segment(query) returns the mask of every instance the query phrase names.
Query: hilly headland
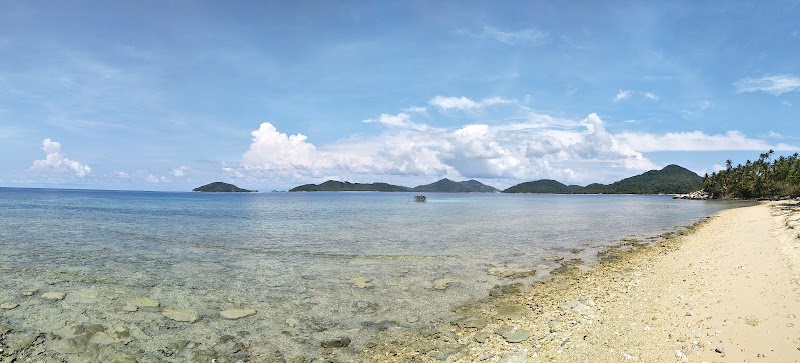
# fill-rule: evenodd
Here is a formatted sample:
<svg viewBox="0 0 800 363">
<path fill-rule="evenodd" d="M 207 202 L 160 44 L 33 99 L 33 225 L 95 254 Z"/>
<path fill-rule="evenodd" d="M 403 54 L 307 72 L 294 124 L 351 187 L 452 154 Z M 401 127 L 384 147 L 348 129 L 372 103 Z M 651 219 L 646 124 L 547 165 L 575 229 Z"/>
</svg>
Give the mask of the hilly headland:
<svg viewBox="0 0 800 363">
<path fill-rule="evenodd" d="M 252 190 L 244 189 L 232 184 L 221 182 L 214 182 L 195 188 L 191 191 L 196 192 L 257 192 L 257 190 Z"/>
<path fill-rule="evenodd" d="M 330 180 L 320 184 L 307 184 L 292 188 L 290 192 L 372 191 L 385 192 L 400 192 L 453 193 L 473 192 L 533 193 L 562 194 L 673 194 L 688 193 L 699 190 L 703 187 L 703 177 L 687 169 L 677 165 L 670 165 L 660 170 L 653 170 L 606 185 L 597 183 L 590 184 L 586 186 L 572 185 L 566 185 L 554 180 L 545 179 L 521 183 L 501 191 L 498 189 L 475 180 L 470 180 L 458 182 L 445 178 L 430 184 L 408 187 L 383 183 L 355 183 Z"/>
<path fill-rule="evenodd" d="M 420 185 L 412 188 L 384 183 L 353 183 L 330 180 L 320 184 L 307 184 L 296 187 L 290 190 L 290 192 L 343 191 L 366 191 L 389 192 L 453 192 L 457 193 L 464 192 L 498 192 L 499 190 L 495 188 L 474 180 L 458 182 L 446 178 L 430 184 Z"/>
</svg>

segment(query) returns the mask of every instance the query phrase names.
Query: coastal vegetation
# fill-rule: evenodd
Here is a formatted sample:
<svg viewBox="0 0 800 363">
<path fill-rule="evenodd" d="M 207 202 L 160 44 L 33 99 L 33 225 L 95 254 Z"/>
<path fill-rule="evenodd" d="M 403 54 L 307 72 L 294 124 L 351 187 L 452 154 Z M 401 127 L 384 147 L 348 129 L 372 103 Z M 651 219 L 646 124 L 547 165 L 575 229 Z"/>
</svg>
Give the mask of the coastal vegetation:
<svg viewBox="0 0 800 363">
<path fill-rule="evenodd" d="M 456 182 L 446 178 L 433 183 L 412 188 L 384 183 L 353 183 L 330 180 L 320 184 L 307 184 L 299 186 L 288 191 L 292 192 L 341 191 L 367 191 L 390 192 L 453 192 L 457 193 L 462 192 L 494 192 L 498 191 L 496 188 L 486 185 L 475 180 Z"/>
<path fill-rule="evenodd" d="M 475 180 L 471 180 L 459 182 L 456 182 L 446 178 L 430 184 L 417 186 L 410 191 L 416 192 L 497 192 L 498 189 L 484 184 Z"/>
<path fill-rule="evenodd" d="M 800 157 L 797 152 L 790 156 L 781 156 L 773 159 L 774 149 L 761 154 L 756 161 L 747 160 L 744 165 L 740 164 L 734 166 L 731 160 L 726 161 L 725 169 L 706 175 L 703 184 L 703 190 L 714 198 L 738 198 L 743 199 L 766 198 L 795 197 L 800 195 Z"/>
<path fill-rule="evenodd" d="M 545 179 L 521 183 L 501 191 L 505 193 L 536 193 L 559 194 L 680 194 L 700 190 L 703 186 L 703 178 L 695 173 L 678 165 L 669 165 L 660 170 L 653 170 L 609 184 L 592 183 L 586 186 L 572 185 L 566 185 L 555 180 Z M 384 183 L 353 183 L 330 180 L 320 184 L 307 184 L 292 188 L 289 192 L 310 192 L 323 191 L 327 192 L 348 191 L 407 192 L 429 192 L 451 193 L 474 192 L 499 192 L 500 190 L 475 180 L 456 182 L 446 178 L 430 184 L 420 185 L 412 188 Z"/>
<path fill-rule="evenodd" d="M 651 170 L 639 175 L 623 179 L 608 185 L 595 183 L 583 187 L 576 185 L 566 185 L 553 180 L 541 180 L 523 183 L 513 186 L 503 191 L 505 193 L 542 193 L 565 194 L 672 194 L 687 193 L 701 189 L 703 185 L 703 178 L 695 173 L 678 165 L 672 164 L 660 170 Z"/>
<path fill-rule="evenodd" d="M 214 182 L 196 188 L 191 191 L 196 192 L 258 192 L 255 190 L 249 190 L 238 187 L 232 184 L 221 182 Z"/>
<path fill-rule="evenodd" d="M 359 191 L 399 192 L 406 192 L 411 190 L 406 187 L 394 185 L 386 183 L 356 183 L 344 182 L 332 180 L 329 180 L 320 184 L 306 184 L 290 189 L 289 192 L 318 192 Z"/>
</svg>

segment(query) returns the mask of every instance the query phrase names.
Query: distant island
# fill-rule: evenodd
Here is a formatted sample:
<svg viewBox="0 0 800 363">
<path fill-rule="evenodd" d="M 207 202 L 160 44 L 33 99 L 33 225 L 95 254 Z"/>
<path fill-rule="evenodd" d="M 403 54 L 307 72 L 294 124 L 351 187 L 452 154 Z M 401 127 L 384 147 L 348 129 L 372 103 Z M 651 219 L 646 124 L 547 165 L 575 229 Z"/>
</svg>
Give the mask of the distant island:
<svg viewBox="0 0 800 363">
<path fill-rule="evenodd" d="M 504 190 L 503 193 L 540 193 L 563 194 L 681 194 L 688 193 L 702 189 L 704 178 L 689 170 L 674 164 L 659 170 L 651 170 L 639 175 L 627 178 L 608 185 L 595 183 L 583 187 L 576 185 L 566 185 L 553 180 L 543 180 L 521 183 Z"/>
<path fill-rule="evenodd" d="M 412 188 L 384 183 L 353 183 L 330 180 L 320 184 L 307 184 L 299 186 L 289 190 L 290 192 L 345 191 L 367 191 L 390 192 L 449 192 L 454 193 L 477 192 L 498 192 L 499 190 L 474 180 L 456 182 L 446 178 L 433 183 Z"/>
<path fill-rule="evenodd" d="M 652 170 L 639 175 L 627 178 L 608 185 L 595 183 L 586 186 L 572 185 L 566 185 L 554 180 L 545 179 L 517 184 L 502 191 L 504 193 L 535 193 L 558 194 L 684 194 L 702 189 L 704 178 L 689 170 L 677 165 L 669 165 L 660 170 Z M 393 192 L 457 193 L 470 192 L 500 192 L 495 188 L 474 180 L 456 182 L 446 178 L 433 183 L 412 188 L 384 183 L 353 183 L 330 180 L 320 184 L 307 184 L 292 188 L 289 192 L 305 192 L 364 191 Z"/>
<path fill-rule="evenodd" d="M 235 185 L 222 182 L 214 182 L 196 188 L 191 191 L 196 192 L 258 192 L 255 190 L 249 190 L 237 187 Z"/>
</svg>

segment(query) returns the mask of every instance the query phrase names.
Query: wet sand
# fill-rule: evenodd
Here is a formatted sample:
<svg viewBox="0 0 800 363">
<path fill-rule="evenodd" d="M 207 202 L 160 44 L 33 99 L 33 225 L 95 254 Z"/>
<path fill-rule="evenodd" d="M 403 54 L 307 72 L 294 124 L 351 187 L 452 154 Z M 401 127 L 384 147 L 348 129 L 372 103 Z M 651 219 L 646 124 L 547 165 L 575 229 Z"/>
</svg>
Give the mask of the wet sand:
<svg viewBox="0 0 800 363">
<path fill-rule="evenodd" d="M 531 362 L 800 362 L 800 249 L 800 201 L 767 203 L 725 211 L 679 236 L 624 252 L 612 251 L 604 256 L 603 261 L 585 270 L 570 269 L 521 293 L 515 293 L 515 287 L 508 287 L 489 300 L 461 309 L 463 318 L 418 334 L 395 337 L 367 353 L 366 361 Z"/>
</svg>

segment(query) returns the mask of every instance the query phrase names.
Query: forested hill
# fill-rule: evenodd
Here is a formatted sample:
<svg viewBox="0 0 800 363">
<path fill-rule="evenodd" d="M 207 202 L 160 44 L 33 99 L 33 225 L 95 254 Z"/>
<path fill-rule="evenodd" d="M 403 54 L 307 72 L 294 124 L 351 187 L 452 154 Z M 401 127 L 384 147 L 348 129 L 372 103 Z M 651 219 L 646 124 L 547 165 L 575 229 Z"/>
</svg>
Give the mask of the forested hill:
<svg viewBox="0 0 800 363">
<path fill-rule="evenodd" d="M 459 182 L 456 182 L 446 178 L 430 184 L 417 186 L 411 190 L 415 192 L 494 192 L 500 191 L 493 187 L 486 185 L 475 180 L 471 180 Z"/>
<path fill-rule="evenodd" d="M 307 184 L 299 186 L 288 191 L 293 192 L 311 192 L 324 191 L 328 192 L 339 191 L 367 191 L 390 192 L 441 192 L 445 193 L 478 192 L 497 192 L 498 189 L 483 184 L 474 180 L 455 182 L 446 178 L 433 183 L 412 188 L 384 183 L 372 183 L 370 184 L 345 182 L 330 180 L 320 184 Z"/>
<path fill-rule="evenodd" d="M 411 189 L 407 187 L 394 185 L 386 183 L 353 183 L 330 180 L 320 184 L 307 184 L 299 186 L 289 190 L 291 192 L 306 192 L 329 191 L 368 191 L 391 192 L 407 192 Z"/>
<path fill-rule="evenodd" d="M 652 170 L 639 175 L 627 178 L 608 185 L 595 183 L 582 187 L 575 185 L 568 186 L 553 180 L 541 180 L 519 184 L 502 191 L 506 193 L 543 193 L 566 194 L 680 194 L 700 190 L 703 186 L 703 178 L 695 173 L 678 165 L 670 165 L 660 170 Z"/>
<path fill-rule="evenodd" d="M 249 190 L 238 187 L 232 184 L 221 182 L 214 182 L 196 188 L 191 191 L 196 192 L 257 192 L 254 190 Z"/>
</svg>

